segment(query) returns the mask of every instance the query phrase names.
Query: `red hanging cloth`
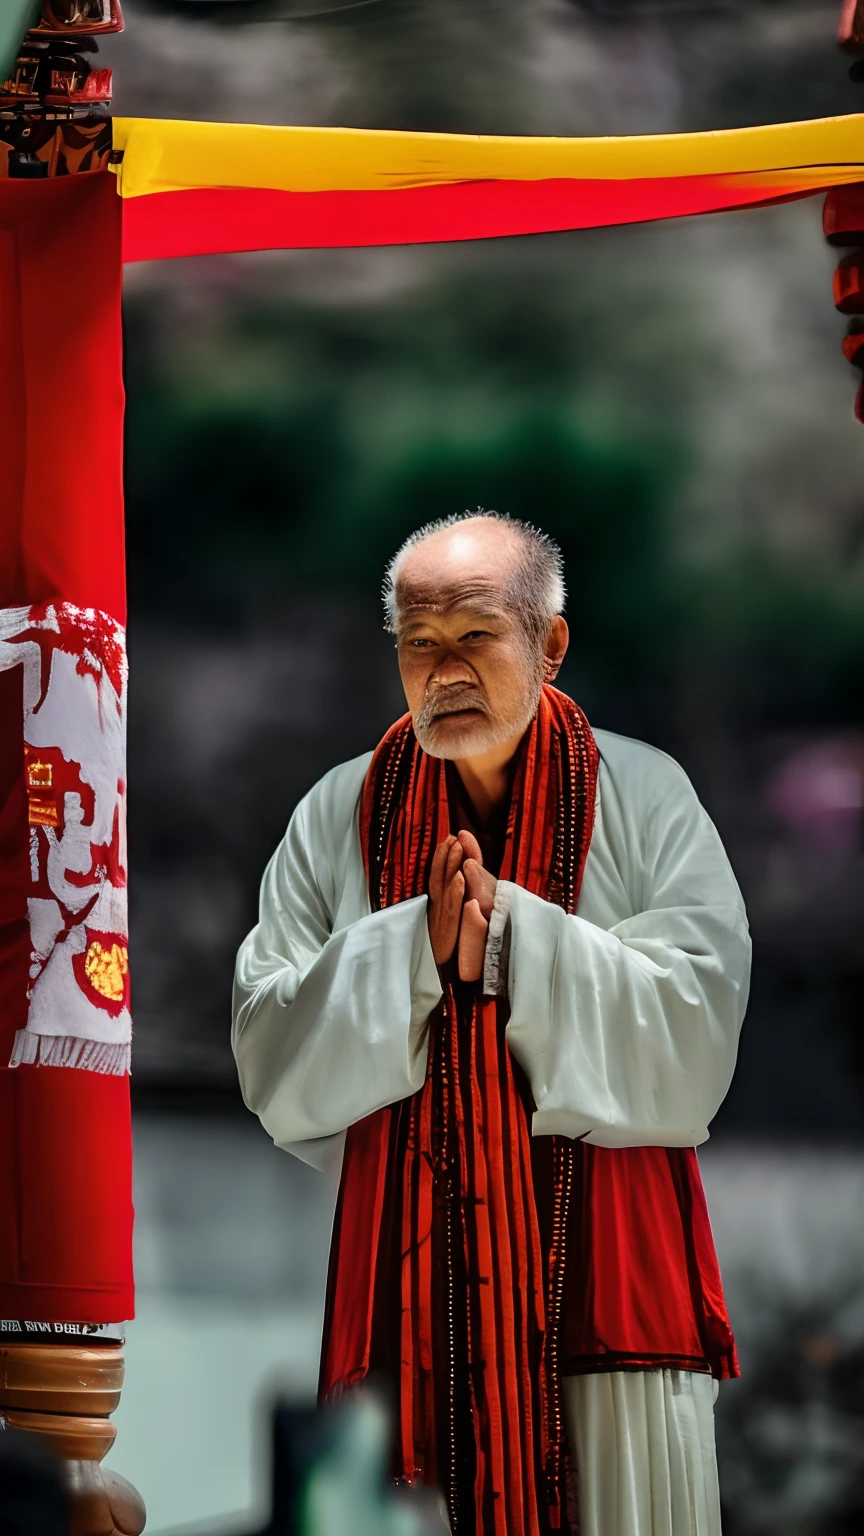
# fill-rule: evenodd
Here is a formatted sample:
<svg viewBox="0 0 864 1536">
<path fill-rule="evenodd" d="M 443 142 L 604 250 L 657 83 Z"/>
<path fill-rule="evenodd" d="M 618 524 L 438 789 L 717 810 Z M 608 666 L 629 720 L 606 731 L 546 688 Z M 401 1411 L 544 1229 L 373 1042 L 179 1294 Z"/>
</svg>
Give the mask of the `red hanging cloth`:
<svg viewBox="0 0 864 1536">
<path fill-rule="evenodd" d="M 0 1318 L 110 1323 L 133 1316 L 130 1106 L 128 1080 L 128 965 L 125 922 L 124 749 L 125 605 L 122 480 L 121 211 L 113 175 L 102 172 L 41 180 L 0 179 L 0 1171 Z"/>
</svg>

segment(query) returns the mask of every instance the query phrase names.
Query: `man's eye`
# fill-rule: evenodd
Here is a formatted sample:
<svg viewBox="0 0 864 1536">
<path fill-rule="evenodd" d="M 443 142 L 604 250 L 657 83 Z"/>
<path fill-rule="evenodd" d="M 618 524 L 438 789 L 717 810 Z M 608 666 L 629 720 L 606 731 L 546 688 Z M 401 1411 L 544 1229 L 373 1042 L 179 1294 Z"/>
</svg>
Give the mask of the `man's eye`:
<svg viewBox="0 0 864 1536">
<path fill-rule="evenodd" d="M 460 637 L 460 641 L 480 639 L 489 637 L 489 632 L 480 630 L 473 630 Z"/>
<path fill-rule="evenodd" d="M 425 648 L 433 645 L 435 643 L 431 640 L 426 638 L 415 638 L 408 642 L 411 647 L 416 648 Z"/>
</svg>

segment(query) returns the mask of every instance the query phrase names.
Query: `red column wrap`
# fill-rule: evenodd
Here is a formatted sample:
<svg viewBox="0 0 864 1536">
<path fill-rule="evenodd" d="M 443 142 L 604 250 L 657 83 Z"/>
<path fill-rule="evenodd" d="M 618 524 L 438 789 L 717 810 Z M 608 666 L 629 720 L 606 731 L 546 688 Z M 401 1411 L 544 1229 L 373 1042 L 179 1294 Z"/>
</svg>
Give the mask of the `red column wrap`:
<svg viewBox="0 0 864 1536">
<path fill-rule="evenodd" d="M 15 610 L 53 602 L 104 615 L 115 630 L 125 622 L 122 474 L 123 394 L 121 348 L 121 209 L 112 174 L 101 172 L 40 181 L 0 180 L 0 609 Z M 23 727 L 25 666 L 8 664 L 0 673 L 0 1318 L 97 1322 L 125 1320 L 133 1315 L 131 1145 L 128 1077 L 123 1073 L 40 1064 L 8 1065 L 15 1040 L 28 1022 L 33 939 L 28 918 L 28 895 L 33 889 L 32 791 L 29 822 Z M 118 1012 L 98 974 L 92 985 L 110 1015 Z M 68 880 L 83 884 L 89 876 L 73 870 Z M 51 1024 L 62 1037 L 66 1025 L 61 1017 Z M 57 645 L 49 617 L 45 638 Z M 77 672 L 91 665 L 88 651 Z"/>
</svg>

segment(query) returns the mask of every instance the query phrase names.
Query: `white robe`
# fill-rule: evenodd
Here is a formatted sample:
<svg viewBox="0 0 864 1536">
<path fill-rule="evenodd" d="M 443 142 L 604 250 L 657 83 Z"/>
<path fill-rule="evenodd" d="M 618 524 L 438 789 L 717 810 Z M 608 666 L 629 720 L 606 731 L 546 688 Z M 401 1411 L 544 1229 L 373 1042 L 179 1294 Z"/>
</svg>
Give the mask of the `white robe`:
<svg viewBox="0 0 864 1536">
<path fill-rule="evenodd" d="M 535 1104 L 533 1134 L 564 1134 L 604 1146 L 699 1146 L 730 1084 L 748 991 L 750 944 L 744 904 L 719 838 L 682 769 L 663 753 L 640 743 L 597 730 L 600 764 L 595 824 L 576 916 L 508 882 L 499 880 L 483 987 L 509 994 L 508 1045 L 529 1079 Z M 359 796 L 371 753 L 332 769 L 300 802 L 262 880 L 259 922 L 240 949 L 235 982 L 233 1045 L 245 1100 L 277 1144 L 319 1168 L 339 1167 L 346 1127 L 374 1111 L 413 1094 L 424 1082 L 430 1016 L 442 992 L 428 937 L 425 896 L 371 913 L 358 831 Z M 600 1388 L 575 1379 L 567 1391 L 571 1436 L 580 1462 L 585 1536 L 715 1536 L 719 1526 L 713 1444 L 706 1461 L 705 1436 L 684 1434 L 680 1455 L 662 1433 L 667 1463 L 681 1462 L 684 1492 L 696 1481 L 709 1492 L 672 1501 L 669 1527 L 656 1523 L 650 1490 L 663 1474 L 650 1455 L 655 1433 L 637 1455 L 628 1424 L 644 1421 L 653 1377 L 672 1404 L 672 1379 L 688 1373 L 616 1373 L 619 1412 L 608 1411 L 608 1424 L 621 1426 L 614 1447 L 582 1422 L 597 1419 Z M 611 1468 L 631 1467 L 634 1495 L 625 1519 Z M 665 1421 L 677 1445 L 676 1418 L 671 1406 Z M 695 1381 L 695 1402 L 711 1388 Z"/>
</svg>

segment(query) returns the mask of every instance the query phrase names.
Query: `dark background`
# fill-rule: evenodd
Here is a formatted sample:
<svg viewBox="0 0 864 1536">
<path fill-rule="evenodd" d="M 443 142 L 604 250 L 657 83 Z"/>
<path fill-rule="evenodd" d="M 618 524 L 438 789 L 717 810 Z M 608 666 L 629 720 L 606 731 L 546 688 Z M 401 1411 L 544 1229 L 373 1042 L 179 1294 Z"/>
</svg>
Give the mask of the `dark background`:
<svg viewBox="0 0 864 1536">
<path fill-rule="evenodd" d="M 658 225 L 439 247 L 229 256 L 127 268 L 126 332 L 130 686 L 130 825 L 136 1100 L 143 1158 L 155 1181 L 176 1179 L 175 1138 L 213 1172 L 193 1202 L 222 1225 L 221 1255 L 193 1264 L 168 1242 L 167 1289 L 218 1292 L 229 1311 L 248 1303 L 247 1270 L 217 1283 L 248 1188 L 217 1174 L 219 1148 L 246 1134 L 228 1042 L 230 982 L 236 945 L 254 921 L 258 878 L 299 796 L 332 764 L 372 747 L 403 704 L 377 595 L 387 556 L 423 520 L 480 504 L 531 519 L 559 539 L 566 555 L 572 644 L 562 681 L 597 725 L 656 743 L 683 763 L 722 834 L 748 902 L 755 945 L 753 991 L 736 1078 L 703 1163 L 748 1371 L 721 1423 L 727 1531 L 807 1536 L 864 1529 L 862 1226 L 864 806 L 864 431 L 853 422 L 854 378 L 843 362 L 818 198 L 780 207 Z M 838 0 L 699 4 L 657 0 L 381 0 L 326 16 L 317 1 L 126 0 L 127 33 L 103 45 L 120 114 L 518 134 L 676 133 L 864 110 L 864 95 L 834 45 Z M 286 1160 L 260 1230 L 283 1222 L 296 1247 L 305 1229 L 284 1203 L 302 1189 Z M 145 1281 L 167 1194 L 141 1225 Z M 174 1234 L 189 1174 L 171 1193 Z M 274 1258 L 272 1297 L 288 1285 Z"/>
</svg>

